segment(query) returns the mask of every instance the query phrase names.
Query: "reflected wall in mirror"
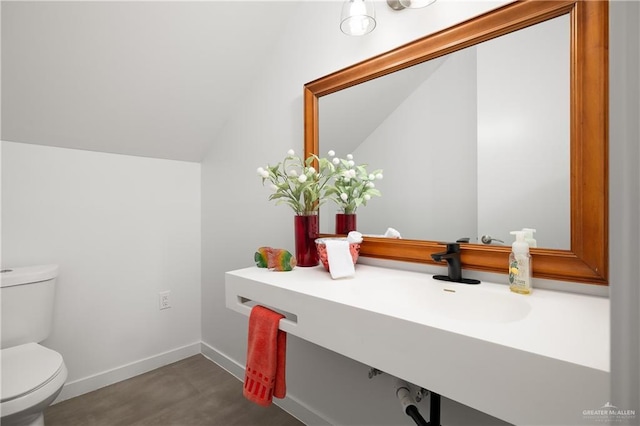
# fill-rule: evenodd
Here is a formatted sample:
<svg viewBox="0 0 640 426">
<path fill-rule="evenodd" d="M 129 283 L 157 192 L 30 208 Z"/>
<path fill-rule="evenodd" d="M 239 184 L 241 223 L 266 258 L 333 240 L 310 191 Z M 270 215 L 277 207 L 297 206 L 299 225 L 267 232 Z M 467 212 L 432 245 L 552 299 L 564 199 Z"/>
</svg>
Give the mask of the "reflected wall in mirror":
<svg viewBox="0 0 640 426">
<path fill-rule="evenodd" d="M 370 164 L 373 169 L 384 168 L 386 179 L 375 183 L 385 196 L 371 200 L 371 208 L 359 208 L 358 231 L 367 234 L 383 234 L 388 227 L 396 228 L 404 238 L 452 242 L 465 237 L 472 243 L 482 243 L 482 236 L 492 236 L 494 244 L 509 244 L 513 239 L 509 232 L 525 227 L 537 229 L 538 248 L 570 249 L 570 162 L 569 158 L 570 122 L 570 23 L 568 14 L 538 24 L 319 98 L 319 149 L 321 154 L 333 149 L 343 156 L 351 152 L 358 162 Z M 335 205 L 328 203 L 321 207 L 321 232 L 333 233 Z"/>
<path fill-rule="evenodd" d="M 380 234 L 388 225 L 405 232 L 402 239 L 366 238 L 361 248 L 361 256 L 432 264 L 430 254 L 443 249 L 442 242 L 469 236 L 472 242 L 484 233 L 509 238 L 503 232 L 524 227 L 539 227 L 561 236 L 555 240 L 543 238 L 545 248 L 532 249 L 534 276 L 539 277 L 607 285 L 608 87 L 608 3 L 600 1 L 527 1 L 513 3 L 306 84 L 304 89 L 305 109 L 305 152 L 326 155 L 325 150 L 335 149 L 341 157 L 352 151 L 358 163 L 369 162 L 371 167 L 385 169 L 385 179 L 378 185 L 384 194 L 359 211 L 358 226 L 362 232 Z M 381 116 L 358 118 L 341 106 L 347 125 L 362 121 L 361 136 L 350 134 L 346 146 L 336 146 L 347 132 L 338 126 L 333 136 L 322 121 L 330 120 L 332 99 L 352 90 L 371 95 L 365 87 L 403 73 L 418 74 L 419 88 L 398 89 L 389 111 Z M 464 243 L 461 252 L 462 267 L 504 273 L 510 247 Z M 534 164 L 527 173 L 527 193 L 517 204 L 525 213 L 511 217 L 503 204 L 517 184 L 514 174 L 522 151 L 529 160 L 540 156 L 544 162 Z M 423 181 L 413 179 L 402 191 L 393 185 L 392 176 L 404 159 L 418 160 L 416 167 L 429 174 Z M 558 29 L 549 46 L 525 48 L 526 33 L 541 30 L 551 36 L 552 28 Z M 426 199 L 427 208 L 412 219 L 401 214 L 413 209 L 412 198 L 416 191 L 425 192 L 444 188 L 445 192 L 430 192 Z M 518 46 L 512 53 L 490 53 L 492 44 L 514 44 Z M 334 210 L 320 212 L 326 233 L 330 233 Z M 487 78 L 513 85 L 506 91 L 488 85 Z M 505 61 L 526 67 L 522 69 L 488 68 Z M 442 161 L 444 150 L 457 154 L 458 162 Z M 446 88 L 433 82 L 444 77 L 457 83 Z M 387 125 L 392 121 L 404 121 L 404 133 Z M 553 72 L 539 69 L 543 62 L 555 63 Z M 428 101 L 418 99 L 416 92 L 429 91 Z M 401 141 L 410 151 L 396 155 Z M 544 115 L 547 108 L 554 108 L 559 117 Z M 450 96 L 435 101 L 438 90 Z M 454 180 L 463 185 L 447 192 Z M 532 198 L 535 191 L 552 198 Z M 557 45 L 568 45 L 568 50 L 556 50 Z M 427 114 L 410 107 L 418 104 Z M 467 71 L 479 70 L 474 79 Z M 526 145 L 516 146 L 514 140 L 521 140 Z M 385 207 L 383 199 L 395 201 Z M 414 77 L 401 77 L 406 84 Z M 485 149 L 490 143 L 502 146 Z M 545 217 L 549 211 L 557 217 Z M 458 61 L 463 67 L 452 67 Z"/>
</svg>

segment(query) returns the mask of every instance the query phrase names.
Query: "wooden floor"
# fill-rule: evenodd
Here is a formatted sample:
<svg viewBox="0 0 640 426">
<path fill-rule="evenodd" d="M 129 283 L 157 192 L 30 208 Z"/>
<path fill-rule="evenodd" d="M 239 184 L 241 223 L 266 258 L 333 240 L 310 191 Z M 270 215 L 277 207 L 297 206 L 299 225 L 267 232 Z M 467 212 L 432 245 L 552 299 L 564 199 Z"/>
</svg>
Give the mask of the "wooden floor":
<svg viewBox="0 0 640 426">
<path fill-rule="evenodd" d="M 251 403 L 242 396 L 242 382 L 200 354 L 178 362 L 87 394 L 61 402 L 50 407 L 45 411 L 45 426 L 163 426 L 167 425 L 184 426 L 249 426 L 260 425 L 299 426 L 303 424 L 273 404 L 267 408 Z"/>
</svg>

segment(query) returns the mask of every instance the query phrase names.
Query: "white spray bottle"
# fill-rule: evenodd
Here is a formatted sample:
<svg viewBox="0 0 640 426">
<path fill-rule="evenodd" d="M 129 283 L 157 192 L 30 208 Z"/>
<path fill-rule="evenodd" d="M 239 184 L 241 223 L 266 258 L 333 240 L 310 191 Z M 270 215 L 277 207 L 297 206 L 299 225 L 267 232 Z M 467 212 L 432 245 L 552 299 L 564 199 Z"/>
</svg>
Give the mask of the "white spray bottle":
<svg viewBox="0 0 640 426">
<path fill-rule="evenodd" d="M 522 294 L 530 294 L 532 290 L 532 260 L 529 251 L 529 247 L 525 240 L 526 231 L 514 231 L 510 233 L 516 236 L 516 240 L 512 245 L 512 251 L 509 257 L 509 283 L 511 291 Z"/>
</svg>

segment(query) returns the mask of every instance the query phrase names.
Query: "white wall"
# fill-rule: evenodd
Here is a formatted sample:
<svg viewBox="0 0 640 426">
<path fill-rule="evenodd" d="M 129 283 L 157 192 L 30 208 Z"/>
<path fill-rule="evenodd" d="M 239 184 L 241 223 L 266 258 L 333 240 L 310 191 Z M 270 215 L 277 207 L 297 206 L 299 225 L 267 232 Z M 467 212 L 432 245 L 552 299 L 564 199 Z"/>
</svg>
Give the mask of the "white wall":
<svg viewBox="0 0 640 426">
<path fill-rule="evenodd" d="M 62 353 L 70 375 L 63 396 L 72 396 L 121 378 L 118 374 L 133 373 L 200 350 L 200 164 L 48 147 L 2 141 L 2 267 L 12 267 L 56 263 L 60 268 L 57 291 L 53 332 L 44 344 Z M 170 290 L 173 308 L 158 310 L 158 291 Z M 113 375 L 108 371 L 122 367 L 126 367 Z M 150 356 L 153 360 L 139 363 Z"/>
<path fill-rule="evenodd" d="M 640 251 L 640 170 L 638 166 L 640 162 L 640 79 L 640 2 L 613 1 L 610 6 L 610 148 L 609 187 L 610 243 L 611 331 L 611 402 L 622 409 L 635 410 L 636 417 L 618 424 L 636 425 L 640 424 L 640 309 L 640 287 L 637 280 L 640 275 L 639 255 Z"/>
</svg>

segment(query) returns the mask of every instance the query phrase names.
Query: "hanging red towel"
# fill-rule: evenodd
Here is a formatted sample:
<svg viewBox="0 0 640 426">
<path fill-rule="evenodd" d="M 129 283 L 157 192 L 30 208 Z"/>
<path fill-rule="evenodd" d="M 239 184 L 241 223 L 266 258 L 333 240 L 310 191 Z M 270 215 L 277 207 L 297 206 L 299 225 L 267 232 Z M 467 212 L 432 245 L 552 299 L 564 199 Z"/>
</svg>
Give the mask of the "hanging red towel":
<svg viewBox="0 0 640 426">
<path fill-rule="evenodd" d="M 271 404 L 273 396 L 284 399 L 286 393 L 285 372 L 286 348 L 286 333 L 278 329 L 280 319 L 285 316 L 259 305 L 252 308 L 249 321 L 247 358 L 243 394 L 246 398 L 262 406 L 267 406 Z"/>
</svg>

